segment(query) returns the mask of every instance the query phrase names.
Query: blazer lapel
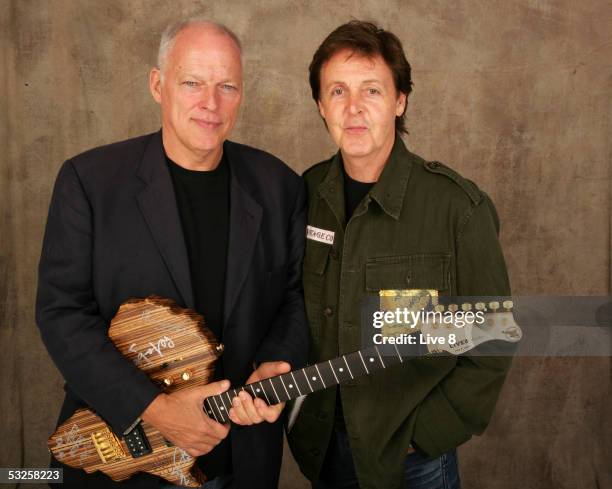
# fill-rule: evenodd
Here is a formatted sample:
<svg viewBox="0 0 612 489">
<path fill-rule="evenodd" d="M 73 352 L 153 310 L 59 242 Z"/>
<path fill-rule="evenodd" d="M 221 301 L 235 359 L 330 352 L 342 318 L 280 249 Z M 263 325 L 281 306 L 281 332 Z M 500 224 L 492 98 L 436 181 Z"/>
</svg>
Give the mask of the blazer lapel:
<svg viewBox="0 0 612 489">
<path fill-rule="evenodd" d="M 146 221 L 157 247 L 166 265 L 175 284 L 188 308 L 194 308 L 193 290 L 190 277 L 188 257 L 173 186 L 169 172 L 167 168 L 160 131 L 152 136 L 143 156 L 138 172 L 138 177 L 146 183 L 146 187 L 138 194 L 138 201 L 139 207 Z"/>
<path fill-rule="evenodd" d="M 229 163 L 231 172 L 230 195 L 230 223 L 226 275 L 225 303 L 224 308 L 224 325 L 226 325 L 248 274 L 249 269 L 253 259 L 253 255 L 263 214 L 263 208 L 248 192 L 248 187 L 244 179 L 244 174 L 241 167 L 247 163 L 241 157 L 231 146 L 229 142 L 223 146 Z"/>
</svg>

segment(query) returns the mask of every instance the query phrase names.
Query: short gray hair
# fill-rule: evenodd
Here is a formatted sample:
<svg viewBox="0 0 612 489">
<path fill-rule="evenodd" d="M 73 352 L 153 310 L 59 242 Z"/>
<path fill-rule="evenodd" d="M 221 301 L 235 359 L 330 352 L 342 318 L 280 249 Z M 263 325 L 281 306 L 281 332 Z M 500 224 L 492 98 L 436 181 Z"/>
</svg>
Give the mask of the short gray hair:
<svg viewBox="0 0 612 489">
<path fill-rule="evenodd" d="M 188 27 L 195 25 L 204 25 L 209 26 L 215 29 L 219 32 L 227 35 L 233 40 L 238 48 L 242 63 L 242 46 L 240 40 L 233 31 L 223 24 L 211 21 L 201 16 L 192 16 L 175 22 L 167 26 L 161 37 L 158 53 L 157 64 L 160 71 L 163 72 L 167 59 L 167 55 L 172 48 L 178 34 Z"/>
</svg>

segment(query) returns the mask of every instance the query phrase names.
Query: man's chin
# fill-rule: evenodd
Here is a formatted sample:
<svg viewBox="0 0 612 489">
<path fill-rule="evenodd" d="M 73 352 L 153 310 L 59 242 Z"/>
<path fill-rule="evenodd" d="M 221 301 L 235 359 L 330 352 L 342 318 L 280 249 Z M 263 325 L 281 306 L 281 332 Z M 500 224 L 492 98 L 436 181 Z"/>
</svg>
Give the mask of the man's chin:
<svg viewBox="0 0 612 489">
<path fill-rule="evenodd" d="M 345 144 L 340 148 L 343 156 L 347 157 L 356 158 L 360 158 L 364 157 L 368 155 L 372 152 L 372 147 L 368 144 Z"/>
</svg>

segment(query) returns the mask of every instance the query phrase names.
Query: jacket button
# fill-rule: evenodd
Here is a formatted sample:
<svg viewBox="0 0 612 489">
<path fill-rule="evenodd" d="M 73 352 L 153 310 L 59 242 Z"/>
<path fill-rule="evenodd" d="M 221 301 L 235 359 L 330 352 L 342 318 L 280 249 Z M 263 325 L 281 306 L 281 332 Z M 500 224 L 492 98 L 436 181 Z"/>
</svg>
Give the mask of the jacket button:
<svg viewBox="0 0 612 489">
<path fill-rule="evenodd" d="M 440 164 L 436 161 L 433 161 L 428 163 L 429 168 L 434 169 L 438 167 L 439 165 Z"/>
<path fill-rule="evenodd" d="M 324 316 L 329 317 L 331 317 L 333 315 L 333 311 L 331 307 L 327 306 L 323 311 Z"/>
<path fill-rule="evenodd" d="M 339 254 L 336 248 L 332 248 L 330 251 L 330 255 L 332 259 L 336 260 L 339 258 Z"/>
</svg>

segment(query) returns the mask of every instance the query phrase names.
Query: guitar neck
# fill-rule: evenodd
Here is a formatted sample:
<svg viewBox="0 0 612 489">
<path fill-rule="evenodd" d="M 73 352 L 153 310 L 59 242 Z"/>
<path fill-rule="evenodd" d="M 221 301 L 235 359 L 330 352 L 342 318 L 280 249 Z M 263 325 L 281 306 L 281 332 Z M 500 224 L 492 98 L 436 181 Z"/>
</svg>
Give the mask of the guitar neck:
<svg viewBox="0 0 612 489">
<path fill-rule="evenodd" d="M 395 356 L 388 356 L 388 352 L 379 347 L 371 347 L 312 365 L 234 389 L 230 389 L 224 393 L 205 399 L 204 408 L 209 416 L 221 423 L 227 422 L 232 399 L 243 389 L 253 397 L 259 398 L 271 405 L 295 399 L 302 396 L 343 383 L 362 376 L 370 374 L 396 364 L 406 361 L 398 348 Z"/>
<path fill-rule="evenodd" d="M 370 374 L 421 356 L 446 353 L 451 350 L 433 353 L 427 345 L 419 342 L 420 332 L 416 330 L 409 334 L 415 339 L 413 343 L 376 345 L 332 359 L 324 361 L 274 377 L 268 378 L 261 381 L 245 385 L 205 399 L 204 409 L 208 416 L 223 424 L 228 421 L 228 412 L 232 405 L 232 400 L 242 390 L 264 401 L 269 405 L 281 403 Z M 510 298 L 504 297 L 494 301 L 465 303 L 456 304 L 440 298 L 434 309 L 441 313 L 448 311 L 452 312 L 476 309 L 492 315 L 499 312 L 509 313 L 513 306 Z M 492 337 L 487 339 L 497 339 Z"/>
</svg>

